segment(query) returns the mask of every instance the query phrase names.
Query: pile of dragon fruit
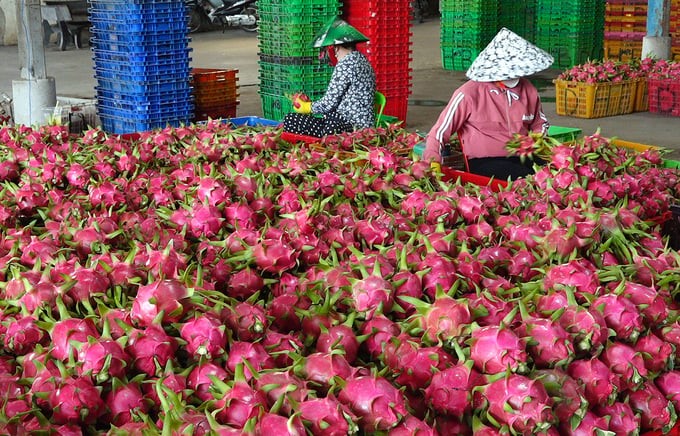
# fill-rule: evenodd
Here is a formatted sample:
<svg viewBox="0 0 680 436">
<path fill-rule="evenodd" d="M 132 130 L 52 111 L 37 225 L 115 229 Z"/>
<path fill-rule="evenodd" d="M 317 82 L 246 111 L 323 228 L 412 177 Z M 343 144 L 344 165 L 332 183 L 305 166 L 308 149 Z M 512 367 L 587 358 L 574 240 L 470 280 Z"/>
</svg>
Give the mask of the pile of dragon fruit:
<svg viewBox="0 0 680 436">
<path fill-rule="evenodd" d="M 408 435 L 626 435 L 673 431 L 680 406 L 680 332 L 680 256 L 669 245 L 669 207 L 680 199 L 680 172 L 663 168 L 659 151 L 637 153 L 616 147 L 598 133 L 552 149 L 551 161 L 531 176 L 500 190 L 445 180 L 424 162 L 400 152 L 420 139 L 396 126 L 342 135 L 320 147 L 284 141 L 276 128 L 235 127 L 216 120 L 204 124 L 147 132 L 127 138 L 93 129 L 75 137 L 59 126 L 0 128 L 0 224 L 0 433 L 59 435 L 99 434 L 334 435 L 359 434 Z"/>
</svg>

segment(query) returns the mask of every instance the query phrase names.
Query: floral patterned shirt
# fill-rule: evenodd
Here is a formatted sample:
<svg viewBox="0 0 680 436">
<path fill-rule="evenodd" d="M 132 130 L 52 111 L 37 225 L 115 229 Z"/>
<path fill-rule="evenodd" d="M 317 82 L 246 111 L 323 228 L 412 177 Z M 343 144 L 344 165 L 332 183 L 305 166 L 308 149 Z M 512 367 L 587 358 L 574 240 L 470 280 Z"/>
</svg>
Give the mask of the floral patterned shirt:
<svg viewBox="0 0 680 436">
<path fill-rule="evenodd" d="M 320 100 L 313 102 L 312 107 L 312 113 L 323 114 L 336 113 L 346 121 L 350 123 L 357 129 L 362 128 L 373 127 L 375 122 L 374 103 L 376 87 L 375 73 L 368 59 L 359 51 L 351 51 L 337 63 L 333 71 L 326 93 Z"/>
</svg>

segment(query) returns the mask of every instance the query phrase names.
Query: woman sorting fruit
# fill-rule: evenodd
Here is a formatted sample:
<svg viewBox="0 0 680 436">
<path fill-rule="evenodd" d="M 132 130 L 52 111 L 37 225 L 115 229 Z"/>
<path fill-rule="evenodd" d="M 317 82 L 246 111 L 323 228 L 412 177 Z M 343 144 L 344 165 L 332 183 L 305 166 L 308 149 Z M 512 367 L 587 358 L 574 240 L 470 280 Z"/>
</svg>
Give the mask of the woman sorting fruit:
<svg viewBox="0 0 680 436">
<path fill-rule="evenodd" d="M 305 94 L 296 94 L 293 99 L 293 109 L 295 113 L 288 114 L 284 119 L 284 130 L 292 133 L 318 137 L 375 126 L 374 102 L 376 89 L 375 73 L 368 59 L 360 52 L 356 50 L 357 43 L 368 41 L 368 38 L 346 22 L 338 18 L 333 18 L 317 35 L 313 43 L 314 47 L 321 48 L 320 58 L 327 60 L 334 68 L 326 93 L 320 100 L 312 102 Z"/>
<path fill-rule="evenodd" d="M 439 170 L 441 163 L 441 150 L 454 134 L 458 135 L 469 172 L 503 180 L 519 178 L 534 173 L 532 160 L 524 161 L 516 156 L 510 156 L 506 144 L 513 139 L 515 134 L 526 135 L 530 132 L 547 132 L 549 125 L 543 111 L 537 88 L 525 77 L 546 69 L 552 65 L 553 59 L 551 55 L 504 27 L 473 62 L 466 73 L 469 80 L 454 92 L 449 102 L 428 134 L 423 158 L 432 161 L 433 168 Z"/>
</svg>

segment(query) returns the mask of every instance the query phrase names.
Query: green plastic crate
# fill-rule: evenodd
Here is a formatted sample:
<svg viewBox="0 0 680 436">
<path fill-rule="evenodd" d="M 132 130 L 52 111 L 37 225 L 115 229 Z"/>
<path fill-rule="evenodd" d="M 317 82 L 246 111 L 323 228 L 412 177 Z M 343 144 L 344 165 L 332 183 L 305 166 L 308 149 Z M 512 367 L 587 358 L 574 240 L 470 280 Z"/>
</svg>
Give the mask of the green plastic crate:
<svg viewBox="0 0 680 436">
<path fill-rule="evenodd" d="M 664 159 L 663 162 L 663 167 L 666 168 L 680 169 L 680 161 L 668 159 Z"/>
<path fill-rule="evenodd" d="M 566 142 L 571 142 L 579 138 L 582 134 L 582 130 L 577 128 L 557 126 L 550 126 L 548 130 L 548 136 L 557 140 L 563 143 Z"/>
</svg>

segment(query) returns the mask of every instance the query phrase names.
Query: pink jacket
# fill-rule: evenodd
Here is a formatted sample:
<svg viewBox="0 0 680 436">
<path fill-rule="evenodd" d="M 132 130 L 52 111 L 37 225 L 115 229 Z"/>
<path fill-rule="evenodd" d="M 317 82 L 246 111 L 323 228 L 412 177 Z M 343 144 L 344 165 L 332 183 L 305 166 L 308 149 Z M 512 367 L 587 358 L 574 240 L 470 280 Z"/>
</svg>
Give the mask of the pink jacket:
<svg viewBox="0 0 680 436">
<path fill-rule="evenodd" d="M 441 161 L 441 146 L 447 143 L 452 135 L 457 132 L 467 158 L 496 157 L 508 155 L 505 145 L 512 138 L 514 133 L 526 134 L 530 131 L 538 131 L 547 132 L 549 125 L 543 112 L 537 89 L 526 79 L 522 78 L 514 88 L 508 88 L 500 82 L 484 82 L 468 81 L 454 92 L 448 104 L 428 134 L 423 159 Z"/>
</svg>

